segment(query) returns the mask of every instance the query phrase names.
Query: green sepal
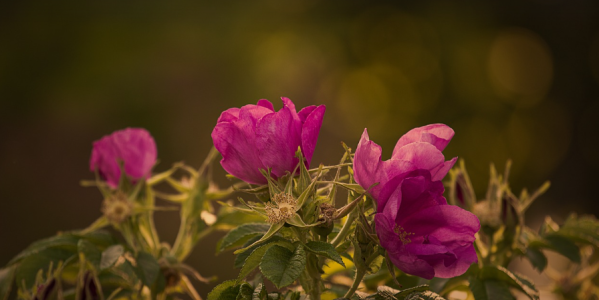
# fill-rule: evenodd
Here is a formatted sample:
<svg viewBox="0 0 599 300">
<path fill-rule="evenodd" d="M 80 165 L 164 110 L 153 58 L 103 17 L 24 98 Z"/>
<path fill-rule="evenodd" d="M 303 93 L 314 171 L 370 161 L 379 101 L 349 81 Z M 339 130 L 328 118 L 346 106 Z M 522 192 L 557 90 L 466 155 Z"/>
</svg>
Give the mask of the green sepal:
<svg viewBox="0 0 599 300">
<path fill-rule="evenodd" d="M 284 221 L 288 224 L 296 227 L 303 228 L 307 228 L 317 226 L 323 224 L 320 222 L 307 225 L 302 219 L 300 215 L 296 213 L 294 213 L 291 217 Z"/>
<path fill-rule="evenodd" d="M 284 221 L 277 223 L 271 225 L 267 232 L 265 233 L 261 239 L 250 245 L 241 249 L 236 250 L 233 254 L 238 254 L 243 252 L 247 250 L 253 246 L 259 243 L 268 239 L 278 232 L 278 230 L 282 228 L 285 223 Z"/>
</svg>

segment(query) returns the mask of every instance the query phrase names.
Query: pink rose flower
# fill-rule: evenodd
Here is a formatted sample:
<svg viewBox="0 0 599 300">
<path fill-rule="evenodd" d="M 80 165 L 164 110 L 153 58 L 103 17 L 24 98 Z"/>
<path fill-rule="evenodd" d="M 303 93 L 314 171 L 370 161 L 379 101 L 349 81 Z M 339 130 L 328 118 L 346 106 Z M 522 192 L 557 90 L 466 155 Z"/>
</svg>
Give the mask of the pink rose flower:
<svg viewBox="0 0 599 300">
<path fill-rule="evenodd" d="M 230 174 L 242 180 L 252 184 L 266 184 L 268 180 L 261 174 L 260 169 L 272 168 L 272 175 L 279 177 L 283 176 L 288 172 L 293 172 L 298 161 L 294 154 L 300 146 L 306 161 L 306 166 L 309 167 L 322 123 L 325 110 L 325 106 L 308 106 L 297 112 L 292 101 L 283 97 L 284 108 L 275 113 L 272 103 L 264 99 L 258 101 L 257 105 L 247 105 L 240 108 L 231 108 L 223 112 L 219 118 L 212 134 L 214 145 L 222 156 L 221 166 Z"/>
<path fill-rule="evenodd" d="M 122 130 L 116 131 L 94 142 L 90 162 L 90 170 L 93 171 L 97 170 L 100 176 L 113 188 L 117 187 L 121 176 L 121 163 L 126 175 L 134 182 L 150 176 L 152 168 L 156 162 L 157 156 L 157 152 L 155 142 L 151 135 L 144 129 L 140 128 L 127 128 Z"/>
<path fill-rule="evenodd" d="M 381 162 L 381 147 L 370 140 L 365 129 L 354 157 L 354 167 L 355 179 L 362 187 L 367 188 L 374 183 L 380 183 L 371 193 L 377 204 L 377 213 L 375 217 L 376 231 L 382 247 L 386 249 L 391 262 L 405 273 L 429 279 L 434 277 L 451 278 L 465 273 L 469 266 L 478 260 L 473 244 L 476 232 L 480 229 L 480 222 L 474 214 L 456 206 L 447 205 L 446 199 L 442 196 L 444 189 L 441 179 L 445 176 L 456 160 L 445 161 L 442 151 L 451 139 L 454 133 L 452 129 L 442 123 L 413 129 L 401 138 L 397 143 L 391 159 Z"/>
</svg>

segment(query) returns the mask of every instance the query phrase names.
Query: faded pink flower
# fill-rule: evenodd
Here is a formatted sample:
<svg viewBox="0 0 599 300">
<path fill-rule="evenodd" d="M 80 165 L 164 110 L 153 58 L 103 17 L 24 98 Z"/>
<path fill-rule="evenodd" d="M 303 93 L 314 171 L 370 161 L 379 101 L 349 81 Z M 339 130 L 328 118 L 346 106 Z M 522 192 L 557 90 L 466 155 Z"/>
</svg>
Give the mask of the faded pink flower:
<svg viewBox="0 0 599 300">
<path fill-rule="evenodd" d="M 462 275 L 471 264 L 477 262 L 477 256 L 473 244 L 476 232 L 480 229 L 480 222 L 473 214 L 456 206 L 447 205 L 446 200 L 443 196 L 444 188 L 441 180 L 453 165 L 456 158 L 446 162 L 441 152 L 453 136 L 453 130 L 444 124 L 436 124 L 413 129 L 398 141 L 391 159 L 381 162 L 381 147 L 368 139 L 366 129 L 354 155 L 354 171 L 356 180 L 362 187 L 367 188 L 375 182 L 381 183 L 370 193 L 377 202 L 377 212 L 375 216 L 376 230 L 382 247 L 386 249 L 393 264 L 406 273 L 429 279 L 436 277 L 448 278 Z"/>
<path fill-rule="evenodd" d="M 251 184 L 266 184 L 268 180 L 261 174 L 260 169 L 271 168 L 274 176 L 279 177 L 293 171 L 298 162 L 294 152 L 300 147 L 309 167 L 325 112 L 325 106 L 308 106 L 297 112 L 292 101 L 287 98 L 283 97 L 283 108 L 275 113 L 272 103 L 264 99 L 258 101 L 257 105 L 247 105 L 240 108 L 230 108 L 221 114 L 212 133 L 212 138 L 215 146 L 222 156 L 221 164 L 226 171 L 232 175 Z"/>
<path fill-rule="evenodd" d="M 152 167 L 156 164 L 157 152 L 155 142 L 151 135 L 145 129 L 139 128 L 127 128 L 112 133 L 93 143 L 93 148 L 90 163 L 90 170 L 93 171 L 97 170 L 100 176 L 113 188 L 117 187 L 121 176 L 121 164 L 127 176 L 134 182 L 140 179 L 150 177 Z"/>
</svg>

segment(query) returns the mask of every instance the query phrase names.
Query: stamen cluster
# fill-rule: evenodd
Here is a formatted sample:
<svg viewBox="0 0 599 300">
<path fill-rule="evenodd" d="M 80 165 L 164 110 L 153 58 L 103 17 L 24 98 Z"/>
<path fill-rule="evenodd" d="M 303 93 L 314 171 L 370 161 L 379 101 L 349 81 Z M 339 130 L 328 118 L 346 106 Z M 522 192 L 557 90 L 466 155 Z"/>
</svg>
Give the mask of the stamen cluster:
<svg viewBox="0 0 599 300">
<path fill-rule="evenodd" d="M 101 212 L 105 215 L 107 219 L 113 223 L 119 224 L 123 222 L 127 217 L 131 215 L 133 209 L 132 204 L 127 200 L 127 195 L 120 191 L 119 191 L 104 200 L 102 205 Z"/>
<path fill-rule="evenodd" d="M 292 195 L 285 193 L 278 193 L 272 198 L 270 202 L 266 204 L 265 210 L 268 217 L 267 222 L 272 224 L 281 222 L 286 220 L 293 216 L 296 210 L 297 202 Z"/>
</svg>

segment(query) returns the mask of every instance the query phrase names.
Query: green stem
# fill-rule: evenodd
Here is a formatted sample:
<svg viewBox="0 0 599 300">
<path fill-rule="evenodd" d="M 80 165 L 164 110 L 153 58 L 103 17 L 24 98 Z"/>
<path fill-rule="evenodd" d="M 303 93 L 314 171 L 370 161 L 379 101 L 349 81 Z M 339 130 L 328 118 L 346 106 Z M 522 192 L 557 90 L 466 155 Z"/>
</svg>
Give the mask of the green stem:
<svg viewBox="0 0 599 300">
<path fill-rule="evenodd" d="M 336 247 L 349 235 L 352 223 L 354 222 L 357 216 L 356 210 L 353 210 L 347 217 L 347 219 L 342 228 L 335 238 L 331 241 L 331 244 L 335 247 Z"/>
<path fill-rule="evenodd" d="M 344 298 L 350 299 L 350 297 L 354 294 L 362 280 L 366 272 L 361 268 L 357 268 L 356 271 L 354 280 L 352 285 L 345 295 L 344 294 Z"/>
<path fill-rule="evenodd" d="M 362 280 L 366 273 L 366 268 L 356 266 L 356 272 L 353 283 L 352 285 L 348 291 L 344 296 L 344 298 L 348 298 L 349 299 L 355 292 L 359 286 Z M 365 266 L 368 267 L 380 254 L 376 252 L 372 254 L 365 260 Z"/>
</svg>

